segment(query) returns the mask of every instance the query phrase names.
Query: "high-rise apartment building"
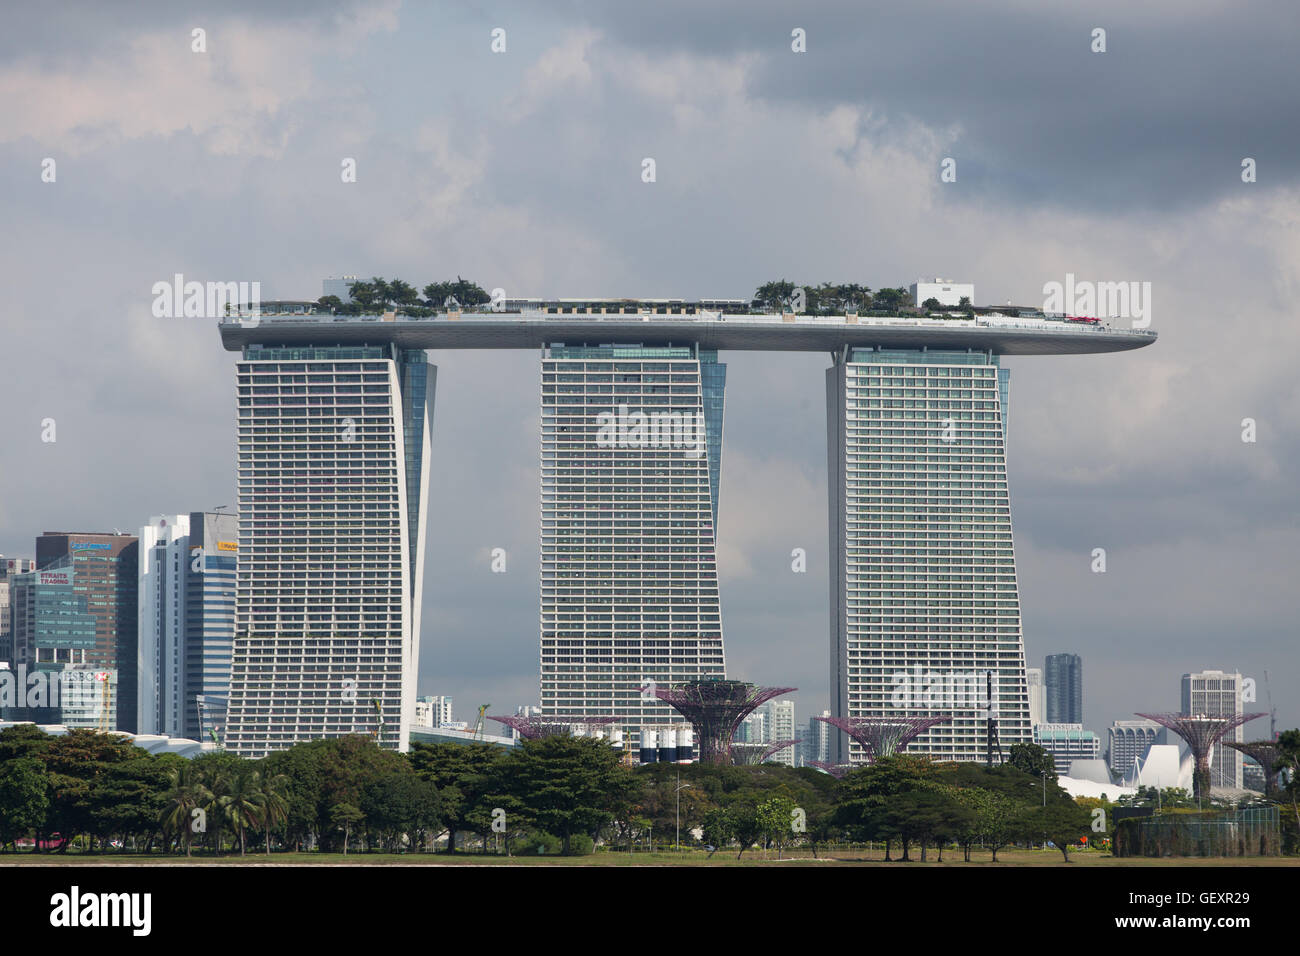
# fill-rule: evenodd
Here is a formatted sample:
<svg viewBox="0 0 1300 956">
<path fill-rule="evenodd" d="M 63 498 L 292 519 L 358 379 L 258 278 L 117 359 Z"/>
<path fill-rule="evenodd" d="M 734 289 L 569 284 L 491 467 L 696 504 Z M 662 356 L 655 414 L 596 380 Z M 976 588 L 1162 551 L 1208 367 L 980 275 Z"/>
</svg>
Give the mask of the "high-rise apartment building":
<svg viewBox="0 0 1300 956">
<path fill-rule="evenodd" d="M 1083 723 L 1083 691 L 1082 658 L 1076 654 L 1064 653 L 1046 656 L 1044 678 L 1046 694 L 1047 723 Z"/>
<path fill-rule="evenodd" d="M 799 746 L 801 766 L 809 765 L 814 761 L 827 764 L 831 758 L 832 727 L 827 723 L 810 716 L 803 740 Z M 829 710 L 824 710 L 820 716 L 825 717 L 832 716 Z"/>
<path fill-rule="evenodd" d="M 294 347 L 249 343 L 238 365 L 238 578 L 235 637 L 225 743 L 230 750 L 250 758 L 290 746 L 300 740 L 370 733 L 385 747 L 406 750 L 414 711 L 427 509 L 425 497 L 431 454 L 430 431 L 436 371 L 422 350 L 386 345 L 322 345 Z"/>
<path fill-rule="evenodd" d="M 953 719 L 920 735 L 908 749 L 943 759 L 974 761 L 985 758 L 990 673 L 1001 747 L 1030 740 L 1030 729 L 1020 612 L 1008 488 L 1006 446 L 1008 376 L 995 352 L 846 348 L 837 353 L 827 375 L 831 573 L 831 711 L 846 718 L 947 712 Z M 859 745 L 835 733 L 836 761 L 860 763 L 865 758 Z"/>
<path fill-rule="evenodd" d="M 1181 675 L 1181 697 L 1182 713 L 1187 715 L 1230 716 L 1243 713 L 1243 674 L 1218 670 L 1208 670 Z M 1243 755 L 1232 748 L 1216 745 L 1210 750 L 1210 788 L 1244 789 L 1243 766 Z M 1227 733 L 1223 739 L 1240 742 L 1245 739 L 1243 727 L 1237 727 Z"/>
<path fill-rule="evenodd" d="M 791 740 L 796 738 L 795 727 L 795 705 L 793 700 L 774 700 L 767 703 L 764 708 L 768 718 L 768 743 L 774 743 L 781 740 Z M 781 763 L 790 766 L 796 766 L 796 745 L 791 745 L 773 753 L 768 759 L 769 762 Z"/>
<path fill-rule="evenodd" d="M 104 727 L 134 733 L 138 731 L 137 698 L 137 642 L 138 539 L 133 535 L 68 532 L 45 532 L 36 539 L 37 589 L 63 587 L 48 575 L 42 583 L 41 571 L 67 572 L 71 579 L 71 595 L 85 601 L 78 609 L 68 609 L 71 616 L 87 613 L 94 622 L 94 643 L 86 647 L 81 633 L 65 642 L 47 627 L 49 619 L 44 616 L 38 604 L 35 610 L 38 629 L 44 627 L 53 664 L 73 663 L 105 676 L 98 682 L 109 686 L 93 709 L 107 711 Z M 40 662 L 39 638 L 32 647 Z"/>
<path fill-rule="evenodd" d="M 139 693 L 140 732 L 199 739 L 204 733 L 204 710 L 228 698 L 234 626 L 238 536 L 238 518 L 230 514 L 195 512 L 152 517 L 140 532 L 139 589 Z"/>
<path fill-rule="evenodd" d="M 691 347 L 551 346 L 541 360 L 541 707 L 549 715 L 616 716 L 634 736 L 642 725 L 680 722 L 680 716 L 641 686 L 724 675 L 724 656 L 715 550 L 725 371 L 714 353 Z"/>
<path fill-rule="evenodd" d="M 449 696 L 423 696 L 416 699 L 415 710 L 415 724 L 419 726 L 437 728 L 454 723 L 453 708 L 453 698 Z"/>
<path fill-rule="evenodd" d="M 1108 731 L 1107 759 L 1110 772 L 1118 778 L 1127 777 L 1137 759 L 1144 758 L 1151 745 L 1166 743 L 1166 729 L 1151 720 L 1114 720 Z"/>
</svg>

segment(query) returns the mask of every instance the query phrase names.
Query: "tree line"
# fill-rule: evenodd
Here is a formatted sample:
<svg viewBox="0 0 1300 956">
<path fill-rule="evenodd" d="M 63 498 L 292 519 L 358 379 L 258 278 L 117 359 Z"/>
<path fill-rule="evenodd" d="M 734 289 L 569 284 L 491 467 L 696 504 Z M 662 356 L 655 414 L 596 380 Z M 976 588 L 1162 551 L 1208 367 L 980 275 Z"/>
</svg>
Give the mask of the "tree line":
<svg viewBox="0 0 1300 956">
<path fill-rule="evenodd" d="M 0 730 L 0 849 L 213 855 L 296 851 L 371 852 L 589 853 L 597 843 L 624 853 L 673 843 L 742 855 L 756 847 L 779 853 L 796 844 L 816 854 L 829 844 L 883 843 L 887 859 L 909 860 L 955 848 L 969 861 L 974 848 L 993 855 L 1016 844 L 1055 845 L 1068 862 L 1070 847 L 1099 840 L 1095 811 L 1103 801 L 1073 800 L 1057 784 L 1049 755 L 1033 745 L 1015 745 L 1009 762 L 995 767 L 943 762 L 904 753 L 835 778 L 811 768 L 656 764 L 634 768 L 602 739 L 558 736 L 523 742 L 517 747 L 415 743 L 407 754 L 382 749 L 368 735 L 310 741 L 254 761 L 216 750 L 189 760 L 174 754 L 151 755 L 120 736 L 81 729 L 53 737 L 28 724 Z M 1295 803 L 1294 781 L 1278 798 Z"/>
</svg>

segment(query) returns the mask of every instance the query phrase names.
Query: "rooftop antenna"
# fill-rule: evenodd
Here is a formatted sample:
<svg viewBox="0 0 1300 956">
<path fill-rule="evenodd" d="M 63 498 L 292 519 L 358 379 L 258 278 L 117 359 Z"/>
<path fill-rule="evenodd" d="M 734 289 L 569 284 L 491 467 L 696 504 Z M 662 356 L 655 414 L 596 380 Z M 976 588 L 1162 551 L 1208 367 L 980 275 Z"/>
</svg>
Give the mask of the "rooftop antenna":
<svg viewBox="0 0 1300 956">
<path fill-rule="evenodd" d="M 227 505 L 220 505 L 218 506 L 214 506 L 212 509 L 213 513 L 218 513 L 223 509 L 230 507 Z"/>
</svg>

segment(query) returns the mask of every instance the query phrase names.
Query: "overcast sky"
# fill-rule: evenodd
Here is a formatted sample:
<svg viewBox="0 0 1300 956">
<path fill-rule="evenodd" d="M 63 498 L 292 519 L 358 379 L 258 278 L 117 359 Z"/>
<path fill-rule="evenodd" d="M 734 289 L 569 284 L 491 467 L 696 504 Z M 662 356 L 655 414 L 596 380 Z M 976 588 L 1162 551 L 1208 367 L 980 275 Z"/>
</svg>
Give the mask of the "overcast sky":
<svg viewBox="0 0 1300 956">
<path fill-rule="evenodd" d="M 1010 358 L 1010 479 L 1028 665 L 1066 650 L 1084 655 L 1085 720 L 1095 731 L 1138 710 L 1178 710 L 1181 673 L 1232 668 L 1271 684 L 1281 727 L 1299 723 L 1300 528 L 1296 479 L 1299 466 L 1300 122 L 1296 105 L 1300 11 L 1286 2 L 1093 0 L 1085 10 L 1027 0 L 890 5 L 735 2 L 418 4 L 186 3 L 159 0 L 122 9 L 89 2 L 14 7 L 0 36 L 0 311 L 0 553 L 29 556 L 42 530 L 137 530 L 151 515 L 234 505 L 234 361 L 210 320 L 153 318 L 151 284 L 172 277 L 262 283 L 263 297 L 317 297 L 327 274 L 399 276 L 416 285 L 461 275 L 516 296 L 748 296 L 765 279 L 903 286 L 928 273 L 975 283 L 977 302 L 1041 304 L 1046 281 L 1150 281 L 1155 347 L 1113 355 Z M 538 355 L 503 351 L 429 353 L 439 367 L 419 692 L 453 694 L 461 720 L 483 702 L 502 713 L 538 698 Z M 729 353 L 718 547 L 728 671 L 737 678 L 797 686 L 798 722 L 828 705 L 824 355 Z M 507 574 L 489 572 L 492 548 L 508 549 Z M 790 572 L 793 547 L 807 549 L 809 573 Z M 1107 573 L 1089 570 L 1096 547 L 1107 549 Z M 944 158 L 956 160 L 956 182 L 939 181 Z M 1242 419 L 1257 421 L 1257 442 L 1242 442 Z M 357 182 L 341 182 L 343 159 L 356 160 Z M 56 420 L 57 442 L 40 441 L 45 418 Z M 643 158 L 656 160 L 656 182 L 641 181 Z M 1245 157 L 1256 160 L 1257 182 L 1241 181 Z M 505 29 L 506 52 L 491 52 L 493 29 Z M 192 52 L 192 29 L 205 30 L 206 53 Z M 806 53 L 790 49 L 795 28 L 806 31 Z M 1106 30 L 1106 52 L 1091 52 L 1097 27 Z M 55 160 L 55 182 L 42 182 L 44 159 Z"/>
</svg>

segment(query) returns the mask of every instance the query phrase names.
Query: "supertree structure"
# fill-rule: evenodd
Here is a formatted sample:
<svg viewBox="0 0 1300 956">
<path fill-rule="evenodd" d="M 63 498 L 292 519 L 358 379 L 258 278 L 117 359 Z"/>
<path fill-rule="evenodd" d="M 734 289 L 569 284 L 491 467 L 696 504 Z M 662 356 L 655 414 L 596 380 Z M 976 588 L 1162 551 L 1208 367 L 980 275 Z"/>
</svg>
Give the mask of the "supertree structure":
<svg viewBox="0 0 1300 956">
<path fill-rule="evenodd" d="M 1162 713 L 1148 714 L 1140 713 L 1136 715 L 1155 722 L 1178 734 L 1187 743 L 1194 760 L 1194 794 L 1197 799 L 1208 798 L 1211 787 L 1209 756 L 1213 746 L 1221 741 L 1222 737 L 1235 728 L 1267 714 L 1256 713 L 1216 716 L 1197 714 Z"/>
<path fill-rule="evenodd" d="M 732 742 L 731 747 L 731 754 L 733 763 L 738 766 L 743 765 L 759 765 L 765 762 L 776 753 L 800 742 L 799 738 L 777 741 L 770 744 L 754 743 L 742 743 Z"/>
<path fill-rule="evenodd" d="M 822 770 L 829 774 L 837 779 L 842 778 L 852 767 L 848 764 L 837 764 L 826 761 L 813 760 L 807 762 L 807 766 L 811 766 Z"/>
<path fill-rule="evenodd" d="M 855 718 L 819 717 L 815 719 L 832 725 L 845 732 L 864 749 L 868 763 L 873 763 L 878 759 L 903 752 L 909 743 L 919 735 L 933 726 L 951 720 L 951 714 L 887 717 L 859 717 Z"/>
<path fill-rule="evenodd" d="M 1224 741 L 1223 744 L 1252 758 L 1260 765 L 1264 772 L 1265 786 L 1264 796 L 1272 797 L 1276 789 L 1276 768 L 1280 755 L 1280 750 L 1276 741 L 1266 740 L 1247 742 Z"/>
<path fill-rule="evenodd" d="M 732 739 L 741 721 L 759 705 L 778 696 L 797 690 L 792 687 L 764 687 L 740 681 L 700 679 L 663 686 L 650 685 L 655 696 L 671 705 L 692 724 L 697 738 L 699 762 L 726 765 L 731 763 Z"/>
<path fill-rule="evenodd" d="M 575 727 L 585 726 L 590 727 L 602 726 L 614 723 L 619 719 L 614 717 L 563 716 L 559 715 L 538 715 L 491 716 L 487 718 L 502 723 L 514 729 L 523 739 L 537 739 L 543 737 L 561 735 L 571 735 Z"/>
</svg>

